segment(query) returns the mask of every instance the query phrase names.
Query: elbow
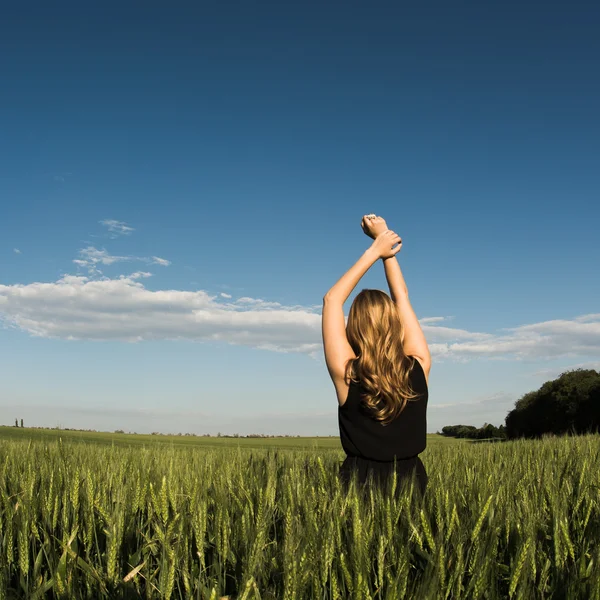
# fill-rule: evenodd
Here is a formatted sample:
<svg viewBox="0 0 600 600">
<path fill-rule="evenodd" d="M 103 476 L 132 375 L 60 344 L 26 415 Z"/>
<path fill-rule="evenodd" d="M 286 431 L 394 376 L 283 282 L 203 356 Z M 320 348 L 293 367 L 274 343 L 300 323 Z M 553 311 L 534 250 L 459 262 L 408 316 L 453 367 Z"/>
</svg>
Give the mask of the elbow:
<svg viewBox="0 0 600 600">
<path fill-rule="evenodd" d="M 328 304 L 337 300 L 336 296 L 331 293 L 331 290 L 324 295 L 323 300 L 323 304 Z"/>
</svg>

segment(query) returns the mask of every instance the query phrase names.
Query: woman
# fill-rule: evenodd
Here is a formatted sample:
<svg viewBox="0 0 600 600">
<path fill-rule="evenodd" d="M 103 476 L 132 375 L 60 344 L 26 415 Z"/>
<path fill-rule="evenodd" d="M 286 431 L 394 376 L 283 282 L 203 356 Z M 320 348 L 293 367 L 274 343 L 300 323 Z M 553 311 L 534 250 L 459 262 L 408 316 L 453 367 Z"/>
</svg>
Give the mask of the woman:
<svg viewBox="0 0 600 600">
<path fill-rule="evenodd" d="M 428 346 L 410 302 L 407 289 L 396 256 L 402 245 L 401 237 L 387 228 L 385 219 L 366 214 L 361 221 L 362 230 L 375 241 L 358 260 L 325 295 L 323 303 L 322 330 L 326 364 L 336 390 L 339 404 L 338 413 L 341 442 L 347 456 L 340 469 L 340 476 L 346 488 L 355 473 L 362 484 L 372 482 L 386 485 L 394 468 L 400 478 L 410 478 L 415 471 L 420 489 L 424 494 L 428 478 L 419 454 L 426 449 L 426 413 L 428 398 L 428 379 L 431 362 Z M 362 290 L 353 300 L 346 326 L 342 306 L 364 274 L 378 259 L 382 259 L 391 297 L 379 290 Z"/>
</svg>

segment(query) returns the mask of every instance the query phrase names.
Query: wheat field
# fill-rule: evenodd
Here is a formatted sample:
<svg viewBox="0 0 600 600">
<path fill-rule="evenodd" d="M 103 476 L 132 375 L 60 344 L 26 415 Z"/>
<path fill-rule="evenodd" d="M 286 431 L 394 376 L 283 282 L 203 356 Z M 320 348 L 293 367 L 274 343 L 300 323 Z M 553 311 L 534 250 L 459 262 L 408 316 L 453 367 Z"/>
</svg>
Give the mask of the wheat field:
<svg viewBox="0 0 600 600">
<path fill-rule="evenodd" d="M 394 485 L 385 492 L 353 488 L 345 495 L 336 475 L 344 455 L 339 449 L 178 447 L 151 443 L 141 446 L 105 445 L 72 441 L 0 438 L 0 598 L 80 598 L 317 599 L 558 598 L 600 600 L 600 435 L 490 444 L 431 444 L 422 457 L 430 477 L 425 497 L 419 497 L 414 480 Z"/>
</svg>

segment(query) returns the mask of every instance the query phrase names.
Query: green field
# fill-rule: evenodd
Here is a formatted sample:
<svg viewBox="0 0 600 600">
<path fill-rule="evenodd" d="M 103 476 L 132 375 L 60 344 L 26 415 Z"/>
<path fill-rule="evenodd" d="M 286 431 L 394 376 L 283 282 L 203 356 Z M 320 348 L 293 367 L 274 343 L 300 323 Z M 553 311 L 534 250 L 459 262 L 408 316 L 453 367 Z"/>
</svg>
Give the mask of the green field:
<svg viewBox="0 0 600 600">
<path fill-rule="evenodd" d="M 346 496 L 338 483 L 337 470 L 344 457 L 338 438 L 207 438 L 128 435 L 0 427 L 0 598 L 259 598 L 263 599 L 432 598 L 600 598 L 600 435 L 479 445 L 432 436 L 422 457 L 431 480 L 423 500 L 405 484 L 385 493 L 352 489 Z"/>
<path fill-rule="evenodd" d="M 94 432 L 52 429 L 23 428 L 7 426 L 0 426 L 0 439 L 59 441 L 58 440 L 89 443 L 132 446 L 132 445 L 143 446 L 162 444 L 179 447 L 217 448 L 232 447 L 250 448 L 325 449 L 342 449 L 339 437 L 246 438 L 206 437 L 167 435 L 133 434 L 102 432 Z M 435 444 L 451 444 L 463 442 L 458 440 L 434 434 L 430 434 L 427 441 L 428 445 Z"/>
</svg>

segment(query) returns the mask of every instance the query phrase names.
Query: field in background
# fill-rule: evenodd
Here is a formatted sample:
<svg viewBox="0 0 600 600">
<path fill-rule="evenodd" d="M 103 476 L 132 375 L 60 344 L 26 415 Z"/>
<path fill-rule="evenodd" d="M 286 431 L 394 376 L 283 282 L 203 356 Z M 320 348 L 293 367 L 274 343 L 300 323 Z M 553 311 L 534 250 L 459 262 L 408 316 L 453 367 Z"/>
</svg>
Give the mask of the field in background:
<svg viewBox="0 0 600 600">
<path fill-rule="evenodd" d="M 0 426 L 0 439 L 59 441 L 59 438 L 65 441 L 121 445 L 128 446 L 135 445 L 146 446 L 150 444 L 165 444 L 180 447 L 210 447 L 219 448 L 228 447 L 259 448 L 338 449 L 342 451 L 339 436 L 335 437 L 248 438 L 184 436 L 172 435 L 130 434 L 122 433 L 94 432 L 53 429 L 21 428 L 12 426 Z M 449 444 L 459 443 L 464 441 L 435 434 L 427 435 L 427 444 Z"/>
<path fill-rule="evenodd" d="M 347 496 L 340 487 L 336 471 L 344 456 L 336 438 L 238 439 L 147 436 L 152 443 L 126 444 L 124 434 L 83 434 L 103 443 L 81 443 L 80 432 L 48 431 L 31 440 L 31 430 L 4 428 L 0 432 L 0 598 L 181 598 L 298 599 L 503 598 L 600 600 L 600 435 L 488 444 L 436 439 L 422 456 L 431 480 L 423 500 L 405 484 L 385 493 L 352 489 Z M 312 442 L 338 444 L 338 448 L 311 447 Z M 284 448 L 281 442 L 304 443 L 304 447 Z M 112 446 L 110 437 L 123 442 Z"/>
</svg>

